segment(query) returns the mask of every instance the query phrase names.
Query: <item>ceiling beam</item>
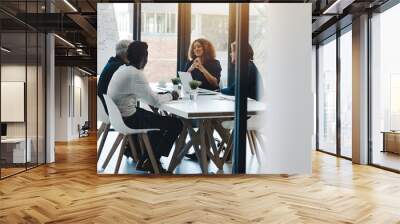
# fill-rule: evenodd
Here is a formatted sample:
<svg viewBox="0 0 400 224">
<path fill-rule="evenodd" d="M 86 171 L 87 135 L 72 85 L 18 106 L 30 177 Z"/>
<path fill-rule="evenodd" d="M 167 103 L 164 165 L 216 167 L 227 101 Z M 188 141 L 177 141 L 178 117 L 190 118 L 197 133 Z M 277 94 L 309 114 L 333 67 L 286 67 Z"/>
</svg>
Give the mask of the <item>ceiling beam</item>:
<svg viewBox="0 0 400 224">
<path fill-rule="evenodd" d="M 88 56 L 55 56 L 55 65 L 58 66 L 75 66 L 86 67 L 90 69 L 95 72 L 96 72 L 97 68 L 97 62 L 96 57 Z"/>
</svg>

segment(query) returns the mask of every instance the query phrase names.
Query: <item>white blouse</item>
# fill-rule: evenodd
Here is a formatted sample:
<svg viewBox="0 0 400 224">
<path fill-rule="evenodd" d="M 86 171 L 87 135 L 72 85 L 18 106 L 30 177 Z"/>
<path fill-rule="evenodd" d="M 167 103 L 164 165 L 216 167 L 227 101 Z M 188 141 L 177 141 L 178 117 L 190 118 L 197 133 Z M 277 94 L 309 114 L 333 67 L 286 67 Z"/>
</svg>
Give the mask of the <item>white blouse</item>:
<svg viewBox="0 0 400 224">
<path fill-rule="evenodd" d="M 133 115 L 136 111 L 136 107 L 138 99 L 142 100 L 148 104 L 159 108 L 161 104 L 172 100 L 172 94 L 167 94 L 159 95 L 152 91 L 146 78 L 142 70 L 139 70 L 133 66 L 122 65 L 114 74 L 109 84 L 107 95 L 111 97 L 116 104 L 120 111 L 123 117 L 127 117 Z"/>
</svg>

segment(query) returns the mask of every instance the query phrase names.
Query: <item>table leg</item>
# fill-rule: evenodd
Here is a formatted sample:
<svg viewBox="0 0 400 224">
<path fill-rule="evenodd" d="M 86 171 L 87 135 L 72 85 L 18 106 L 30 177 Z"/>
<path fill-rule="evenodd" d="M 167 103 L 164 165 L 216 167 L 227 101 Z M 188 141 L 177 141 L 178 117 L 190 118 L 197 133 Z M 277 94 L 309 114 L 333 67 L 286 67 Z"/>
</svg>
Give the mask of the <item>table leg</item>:
<svg viewBox="0 0 400 224">
<path fill-rule="evenodd" d="M 187 126 L 187 121 L 186 123 L 183 119 L 183 123 L 184 125 L 182 131 L 177 140 L 176 143 L 172 158 L 171 159 L 168 169 L 169 172 L 171 172 L 174 170 L 181 160 L 180 158 L 179 160 L 179 155 L 184 148 L 183 146 L 187 137 L 188 133 L 188 128 L 191 128 Z"/>
<path fill-rule="evenodd" d="M 210 150 L 208 150 L 208 153 L 210 157 L 218 168 L 221 170 L 222 170 L 223 166 L 222 160 L 220 158 L 220 151 L 218 150 L 214 140 L 213 134 L 214 130 L 212 126 L 212 125 L 211 121 L 207 128 L 207 135 L 209 143 L 213 151 L 212 154 Z M 208 149 L 210 148 L 208 147 L 207 147 Z"/>
<path fill-rule="evenodd" d="M 203 174 L 207 174 L 208 172 L 208 168 L 207 153 L 206 138 L 206 133 L 207 121 L 203 120 L 201 120 L 199 129 L 200 133 L 201 149 L 201 165 Z"/>
<path fill-rule="evenodd" d="M 224 163 L 225 162 L 228 160 L 228 155 L 231 153 L 232 149 L 233 139 L 234 131 L 232 131 L 232 133 L 230 135 L 229 139 L 227 143 L 227 147 L 223 157 L 222 159 Z"/>
<path fill-rule="evenodd" d="M 223 128 L 221 123 L 227 119 L 215 119 L 212 123 L 214 128 L 221 137 L 224 142 L 227 143 L 229 139 L 230 135 L 230 130 Z"/>
</svg>

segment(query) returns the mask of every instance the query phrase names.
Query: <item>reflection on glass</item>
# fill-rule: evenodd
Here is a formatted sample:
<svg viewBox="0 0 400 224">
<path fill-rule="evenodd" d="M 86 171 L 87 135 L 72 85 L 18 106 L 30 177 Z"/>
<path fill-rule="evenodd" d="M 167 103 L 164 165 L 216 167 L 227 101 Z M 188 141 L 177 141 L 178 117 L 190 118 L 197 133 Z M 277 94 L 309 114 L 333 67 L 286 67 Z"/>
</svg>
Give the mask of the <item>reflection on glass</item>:
<svg viewBox="0 0 400 224">
<path fill-rule="evenodd" d="M 191 42 L 199 38 L 204 38 L 210 41 L 214 45 L 216 52 L 216 59 L 220 61 L 221 67 L 222 68 L 221 75 L 221 83 L 225 88 L 227 85 L 228 53 L 228 49 L 229 13 L 229 4 L 225 3 L 217 3 L 213 4 L 211 8 L 209 4 L 201 3 L 190 4 L 192 9 L 191 21 Z"/>
<path fill-rule="evenodd" d="M 341 88 L 340 107 L 341 113 L 340 117 L 341 121 L 341 155 L 351 158 L 352 156 L 352 32 L 350 31 L 340 36 L 340 52 L 341 84 L 340 82 Z"/>
<path fill-rule="evenodd" d="M 4 131 L 2 134 L 1 147 L 1 164 L 2 168 L 1 172 L 2 178 L 25 170 L 25 162 L 31 162 L 32 150 L 31 152 L 29 146 L 30 141 L 26 142 L 25 103 L 26 77 L 26 69 L 28 69 L 26 65 L 26 35 L 23 31 L 19 33 L 2 33 L 1 38 L 1 43 L 2 47 L 8 49 L 7 51 L 1 50 L 2 57 L 1 66 L 1 121 Z"/>
<path fill-rule="evenodd" d="M 267 8 L 267 4 L 253 3 L 249 5 L 249 42 L 254 52 L 254 59 L 253 61 L 259 72 L 260 77 L 262 82 L 266 79 L 262 76 L 266 73 L 265 61 L 266 57 L 266 38 L 267 38 L 265 25 Z M 246 146 L 246 160 L 246 173 L 259 173 L 264 168 L 265 148 L 265 136 L 259 131 L 251 131 L 246 133 L 246 139 L 247 143 Z M 253 117 L 248 120 L 248 124 L 256 123 L 262 119 L 261 116 L 263 115 L 258 115 Z"/>
<path fill-rule="evenodd" d="M 265 14 L 267 12 L 266 8 L 268 4 L 261 4 L 256 3 L 250 4 L 249 15 L 250 13 L 249 24 L 249 41 L 254 51 L 254 61 L 261 75 L 262 74 L 266 74 L 266 65 L 265 61 L 267 49 L 266 51 L 266 40 L 265 42 L 266 34 L 266 26 L 265 26 L 267 18 Z"/>
<path fill-rule="evenodd" d="M 323 45 L 320 45 L 319 49 L 319 87 L 318 91 L 319 95 L 319 124 L 318 122 L 319 130 L 319 149 L 332 153 L 336 153 L 336 39 L 335 39 Z"/>
<path fill-rule="evenodd" d="M 27 35 L 27 54 L 28 52 L 26 89 L 27 92 L 26 97 L 27 109 L 26 107 L 27 113 L 27 150 L 30 151 L 30 159 L 27 163 L 27 168 L 32 167 L 37 165 L 38 152 L 37 131 L 37 82 L 38 69 L 37 65 L 38 61 L 38 51 L 37 47 L 38 43 L 38 37 L 37 33 L 33 32 L 28 32 Z"/>
<path fill-rule="evenodd" d="M 372 19 L 372 65 L 372 110 L 371 114 L 372 118 L 372 140 L 373 146 L 372 163 L 393 169 L 400 170 L 400 133 L 390 131 L 400 131 L 400 66 L 398 54 L 400 51 L 400 31 L 396 28 L 400 19 L 400 5 L 397 5 L 392 8 L 380 14 L 375 15 Z M 385 135 L 389 139 L 384 139 Z M 383 132 L 389 132 L 384 135 Z"/>
<path fill-rule="evenodd" d="M 149 82 L 156 82 L 160 81 L 171 82 L 171 78 L 176 78 L 177 61 L 177 21 L 178 3 L 145 3 L 141 5 L 141 40 L 147 42 L 149 55 L 148 58 L 148 63 L 145 68 L 146 77 Z"/>
<path fill-rule="evenodd" d="M 39 40 L 38 41 L 38 76 L 37 80 L 38 84 L 37 88 L 38 90 L 38 106 L 37 104 L 38 110 L 38 136 L 37 151 L 38 155 L 37 160 L 38 164 L 42 164 L 45 163 L 45 106 L 45 80 L 46 82 L 45 75 L 45 62 L 46 58 L 45 45 L 45 35 L 40 33 L 38 36 Z"/>
<path fill-rule="evenodd" d="M 98 29 L 97 36 L 98 46 L 97 71 L 102 71 L 105 65 L 110 57 L 115 56 L 115 47 L 118 41 L 124 39 L 133 40 L 133 3 L 102 3 L 97 5 L 97 17 Z"/>
</svg>

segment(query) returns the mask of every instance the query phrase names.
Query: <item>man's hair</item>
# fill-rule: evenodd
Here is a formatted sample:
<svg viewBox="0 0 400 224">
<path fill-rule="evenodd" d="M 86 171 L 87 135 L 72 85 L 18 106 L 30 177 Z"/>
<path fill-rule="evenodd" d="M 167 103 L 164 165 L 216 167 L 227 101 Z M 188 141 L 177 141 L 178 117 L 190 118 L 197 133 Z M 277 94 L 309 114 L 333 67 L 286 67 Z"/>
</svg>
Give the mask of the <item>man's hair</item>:
<svg viewBox="0 0 400 224">
<path fill-rule="evenodd" d="M 146 42 L 138 41 L 133 41 L 129 46 L 127 52 L 127 58 L 130 64 L 135 66 L 136 67 L 144 67 L 147 62 L 148 51 L 147 53 L 148 46 Z"/>
<path fill-rule="evenodd" d="M 129 44 L 133 41 L 129 40 L 120 40 L 116 45 L 115 49 L 116 51 L 116 56 L 121 56 L 127 53 L 127 51 Z"/>
<path fill-rule="evenodd" d="M 189 60 L 192 60 L 196 58 L 195 54 L 194 53 L 194 44 L 197 42 L 202 46 L 203 50 L 203 54 L 202 58 L 204 61 L 205 62 L 211 61 L 211 60 L 215 59 L 216 55 L 215 49 L 211 42 L 206 39 L 202 38 L 199 38 L 192 42 L 192 43 L 189 49 L 188 56 Z"/>
<path fill-rule="evenodd" d="M 253 61 L 254 59 L 254 52 L 250 44 L 248 44 L 249 61 Z M 237 41 L 231 43 L 231 47 L 232 51 L 234 49 L 236 50 L 237 45 L 236 42 Z"/>
</svg>

